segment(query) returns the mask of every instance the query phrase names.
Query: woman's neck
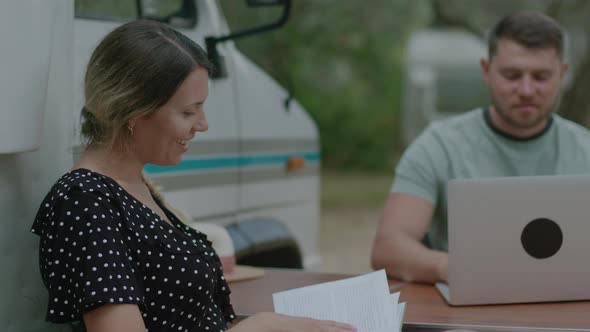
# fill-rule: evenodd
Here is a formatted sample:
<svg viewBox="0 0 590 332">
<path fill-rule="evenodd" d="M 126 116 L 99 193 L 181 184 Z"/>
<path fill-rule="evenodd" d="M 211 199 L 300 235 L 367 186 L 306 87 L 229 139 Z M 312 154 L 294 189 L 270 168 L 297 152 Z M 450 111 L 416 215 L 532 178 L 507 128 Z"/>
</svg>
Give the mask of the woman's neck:
<svg viewBox="0 0 590 332">
<path fill-rule="evenodd" d="M 79 160 L 75 163 L 74 168 L 86 168 L 108 176 L 114 179 L 118 182 L 132 185 L 143 182 L 142 172 L 144 165 L 131 151 L 120 152 L 111 150 L 101 146 L 90 145 L 82 154 Z"/>
</svg>

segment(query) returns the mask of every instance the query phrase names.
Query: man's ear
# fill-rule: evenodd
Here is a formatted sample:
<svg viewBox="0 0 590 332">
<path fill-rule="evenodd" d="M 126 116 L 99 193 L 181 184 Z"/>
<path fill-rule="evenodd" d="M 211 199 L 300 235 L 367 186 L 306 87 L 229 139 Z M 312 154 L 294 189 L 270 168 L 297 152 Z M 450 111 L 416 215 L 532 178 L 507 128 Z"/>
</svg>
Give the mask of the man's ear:
<svg viewBox="0 0 590 332">
<path fill-rule="evenodd" d="M 567 72 L 569 68 L 569 65 L 566 63 L 562 63 L 560 67 L 560 77 L 562 80 L 564 79 Z"/>
<path fill-rule="evenodd" d="M 481 58 L 480 61 L 480 65 L 482 73 L 483 78 L 485 82 L 489 84 L 489 77 L 490 63 L 487 58 Z"/>
</svg>

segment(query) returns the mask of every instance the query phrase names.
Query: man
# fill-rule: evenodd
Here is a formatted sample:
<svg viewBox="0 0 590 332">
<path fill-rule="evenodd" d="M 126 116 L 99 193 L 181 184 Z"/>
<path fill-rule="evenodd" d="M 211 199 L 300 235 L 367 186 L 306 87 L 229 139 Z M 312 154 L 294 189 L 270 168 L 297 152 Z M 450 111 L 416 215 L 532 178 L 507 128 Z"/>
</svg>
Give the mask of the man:
<svg viewBox="0 0 590 332">
<path fill-rule="evenodd" d="M 563 34 L 558 24 L 548 17 L 535 12 L 520 12 L 501 19 L 491 31 L 488 43 L 488 58 L 480 61 L 483 77 L 489 87 L 492 105 L 432 124 L 407 148 L 398 165 L 391 193 L 385 204 L 383 215 L 376 235 L 372 256 L 373 268 L 385 268 L 389 276 L 405 280 L 431 283 L 447 280 L 448 256 L 447 252 L 446 187 L 448 180 L 456 178 L 492 177 L 563 174 L 580 174 L 590 172 L 590 136 L 587 130 L 552 113 L 558 98 L 561 83 L 568 67 L 563 61 Z"/>
</svg>

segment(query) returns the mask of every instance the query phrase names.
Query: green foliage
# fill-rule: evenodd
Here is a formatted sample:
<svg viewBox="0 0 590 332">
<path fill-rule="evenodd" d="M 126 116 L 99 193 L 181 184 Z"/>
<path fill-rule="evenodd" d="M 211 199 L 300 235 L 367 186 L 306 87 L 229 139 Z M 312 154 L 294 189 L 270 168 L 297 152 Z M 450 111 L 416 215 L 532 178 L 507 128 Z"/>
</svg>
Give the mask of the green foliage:
<svg viewBox="0 0 590 332">
<path fill-rule="evenodd" d="M 74 2 L 75 8 L 75 12 L 77 16 L 88 17 L 109 17 L 113 19 L 118 19 L 122 20 L 129 19 L 133 19 L 137 17 L 137 9 L 136 2 L 132 0 L 105 0 L 101 1 L 89 0 L 77 0 Z"/>
<path fill-rule="evenodd" d="M 370 5 L 361 1 L 309 0 L 294 0 L 290 19 L 286 26 L 279 30 L 238 41 L 237 45 L 244 53 L 268 72 L 285 87 L 293 92 L 295 97 L 307 110 L 315 120 L 320 130 L 323 161 L 325 167 L 337 169 L 391 170 L 397 155 L 399 137 L 400 97 L 402 89 L 403 61 L 404 45 L 410 31 L 426 23 L 428 14 L 428 3 L 407 0 L 403 1 L 373 0 Z M 221 2 L 232 31 L 271 21 L 280 15 L 280 9 L 248 9 L 243 1 L 227 0 Z"/>
</svg>

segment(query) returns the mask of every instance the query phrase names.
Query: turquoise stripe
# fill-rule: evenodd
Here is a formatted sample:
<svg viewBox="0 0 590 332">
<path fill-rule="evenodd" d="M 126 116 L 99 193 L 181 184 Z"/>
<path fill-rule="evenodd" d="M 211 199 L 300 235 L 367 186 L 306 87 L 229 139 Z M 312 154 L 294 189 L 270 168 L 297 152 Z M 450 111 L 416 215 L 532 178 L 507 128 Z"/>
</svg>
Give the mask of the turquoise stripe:
<svg viewBox="0 0 590 332">
<path fill-rule="evenodd" d="M 178 165 L 170 166 L 160 166 L 149 164 L 144 167 L 145 171 L 149 174 L 157 174 L 175 172 L 182 172 L 200 170 L 206 170 L 232 168 L 238 167 L 264 165 L 285 164 L 290 157 L 304 157 L 306 161 L 315 162 L 320 160 L 320 154 L 317 152 L 308 152 L 310 153 L 294 154 L 264 155 L 252 156 L 231 157 L 205 158 L 183 159 Z"/>
</svg>

